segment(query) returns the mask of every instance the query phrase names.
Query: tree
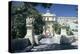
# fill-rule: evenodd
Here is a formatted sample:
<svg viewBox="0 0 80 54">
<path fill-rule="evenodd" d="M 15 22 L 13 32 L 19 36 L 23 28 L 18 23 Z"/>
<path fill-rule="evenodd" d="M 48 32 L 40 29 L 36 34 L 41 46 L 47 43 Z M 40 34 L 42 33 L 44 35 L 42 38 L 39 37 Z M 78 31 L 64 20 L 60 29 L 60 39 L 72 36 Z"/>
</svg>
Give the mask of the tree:
<svg viewBox="0 0 80 54">
<path fill-rule="evenodd" d="M 11 35 L 12 39 L 17 38 L 23 38 L 26 33 L 26 28 L 25 24 L 26 26 L 25 22 L 27 22 L 25 20 L 26 18 L 23 13 L 24 13 L 23 9 L 24 10 L 23 6 L 24 7 L 22 2 L 21 5 L 17 6 L 16 7 L 15 2 L 11 2 Z"/>
<path fill-rule="evenodd" d="M 37 17 L 39 18 L 36 18 L 33 24 L 34 28 L 34 33 L 37 35 L 42 34 L 43 30 L 43 27 L 45 23 L 42 19 L 42 18 L 41 14 L 40 16 Z"/>
<path fill-rule="evenodd" d="M 57 22 L 55 22 L 57 21 L 53 22 L 53 32 L 58 33 L 56 34 L 60 34 L 61 30 L 61 25 Z"/>
<path fill-rule="evenodd" d="M 26 18 L 29 16 L 33 16 L 33 17 L 35 20 L 33 24 L 34 24 L 34 28 L 35 32 L 34 30 L 35 34 L 39 34 L 43 32 L 42 31 L 43 23 L 42 18 L 39 13 L 35 8 L 35 6 L 37 6 L 39 4 L 43 6 L 44 8 L 48 8 L 46 7 L 50 8 L 48 7 L 52 5 L 51 4 L 41 3 L 37 3 L 25 2 L 21 2 L 15 1 L 17 2 L 12 1 L 14 2 L 10 2 L 11 8 L 11 14 L 10 12 L 11 16 L 11 35 L 12 39 L 17 38 L 23 38 L 26 34 L 26 28 L 27 30 L 26 25 Z M 39 24 L 37 23 L 40 22 Z M 39 19 L 40 19 L 40 20 L 39 21 Z M 37 30 L 38 30 L 38 31 L 37 32 Z"/>
<path fill-rule="evenodd" d="M 73 33 L 70 27 L 69 26 L 67 27 L 66 25 L 67 34 L 69 35 L 73 35 Z"/>
</svg>

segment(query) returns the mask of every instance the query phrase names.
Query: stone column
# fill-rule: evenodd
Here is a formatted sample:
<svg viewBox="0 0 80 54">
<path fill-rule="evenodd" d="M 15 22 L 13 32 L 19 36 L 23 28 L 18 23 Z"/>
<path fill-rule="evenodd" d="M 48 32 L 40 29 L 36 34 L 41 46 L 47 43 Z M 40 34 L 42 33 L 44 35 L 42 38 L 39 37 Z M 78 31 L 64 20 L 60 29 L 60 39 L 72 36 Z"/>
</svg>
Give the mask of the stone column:
<svg viewBox="0 0 80 54">
<path fill-rule="evenodd" d="M 61 28 L 61 35 L 65 35 L 66 36 L 67 35 L 66 31 L 67 33 L 66 28 Z"/>
<path fill-rule="evenodd" d="M 26 23 L 27 31 L 25 38 L 29 38 L 29 39 L 31 43 L 32 45 L 33 43 L 32 31 L 33 28 L 32 27 L 32 18 L 27 17 L 29 18 L 26 19 Z"/>
<path fill-rule="evenodd" d="M 40 35 L 36 35 L 34 36 L 35 38 L 35 43 L 38 44 L 39 44 L 38 37 Z"/>
</svg>

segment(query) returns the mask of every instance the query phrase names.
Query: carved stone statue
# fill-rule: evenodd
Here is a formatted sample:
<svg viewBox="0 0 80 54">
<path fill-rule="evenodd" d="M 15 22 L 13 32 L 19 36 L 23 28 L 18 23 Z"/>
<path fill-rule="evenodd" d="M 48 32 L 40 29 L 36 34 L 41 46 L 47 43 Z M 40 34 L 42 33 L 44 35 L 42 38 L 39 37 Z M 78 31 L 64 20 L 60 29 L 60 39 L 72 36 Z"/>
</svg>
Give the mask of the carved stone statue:
<svg viewBox="0 0 80 54">
<path fill-rule="evenodd" d="M 26 24 L 28 25 L 32 24 L 32 18 L 29 18 L 29 16 L 26 20 Z"/>
</svg>

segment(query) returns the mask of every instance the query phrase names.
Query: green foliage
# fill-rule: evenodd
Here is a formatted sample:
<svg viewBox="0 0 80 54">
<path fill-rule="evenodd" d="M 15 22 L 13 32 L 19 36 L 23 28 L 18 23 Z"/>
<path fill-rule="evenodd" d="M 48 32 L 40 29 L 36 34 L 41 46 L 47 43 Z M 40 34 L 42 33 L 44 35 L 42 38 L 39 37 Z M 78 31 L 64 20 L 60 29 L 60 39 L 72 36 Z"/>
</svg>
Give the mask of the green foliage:
<svg viewBox="0 0 80 54">
<path fill-rule="evenodd" d="M 27 30 L 26 25 L 26 18 L 29 16 L 33 16 L 33 17 L 35 20 L 33 23 L 34 30 L 35 34 L 41 34 L 43 30 L 43 29 L 44 21 L 43 23 L 42 18 L 38 11 L 35 9 L 35 6 L 39 5 L 38 4 L 42 5 L 45 9 L 46 8 L 48 7 L 48 9 L 51 4 L 49 5 L 48 3 L 47 5 L 43 3 L 40 3 L 42 4 L 38 3 L 24 2 L 11 2 L 10 6 L 11 4 L 11 37 L 12 39 L 19 38 L 23 38 L 26 34 L 26 28 Z"/>
<path fill-rule="evenodd" d="M 45 7 L 43 8 L 50 8 L 52 4 L 47 3 L 44 3 L 41 5 Z"/>
<path fill-rule="evenodd" d="M 57 22 L 53 22 L 53 31 L 55 31 L 55 33 L 60 34 L 61 30 L 61 25 Z"/>
<path fill-rule="evenodd" d="M 12 39 L 19 38 L 23 38 L 26 34 L 26 26 L 25 22 L 26 24 L 26 19 L 27 13 L 25 13 L 24 9 L 25 11 L 23 3 L 22 3 L 18 6 L 13 3 L 15 2 L 12 2 L 11 5 L 11 37 Z M 25 15 L 26 15 L 26 16 L 25 17 Z"/>
<path fill-rule="evenodd" d="M 72 29 L 72 31 L 78 32 L 78 30 L 76 29 Z"/>
<path fill-rule="evenodd" d="M 61 28 L 65 28 L 67 32 L 66 31 L 67 35 L 73 35 L 73 33 L 70 28 L 69 26 L 64 26 Z"/>
<path fill-rule="evenodd" d="M 36 17 L 33 24 L 34 29 L 34 33 L 37 35 L 42 34 L 43 30 L 43 27 L 45 23 L 42 19 L 42 16 L 40 14 L 37 19 Z"/>
<path fill-rule="evenodd" d="M 67 31 L 67 34 L 70 35 L 74 35 L 72 31 Z"/>
<path fill-rule="evenodd" d="M 73 35 L 73 33 L 70 28 L 71 27 L 66 27 L 67 33 L 69 35 Z"/>
<path fill-rule="evenodd" d="M 25 24 L 26 26 L 25 21 L 26 23 L 25 18 L 21 17 L 19 13 L 18 16 L 17 14 L 13 20 L 15 20 L 11 22 L 13 22 L 12 27 L 12 31 L 11 29 L 12 33 L 12 38 L 23 38 L 26 33 L 25 29 L 26 31 L 26 27 Z"/>
</svg>

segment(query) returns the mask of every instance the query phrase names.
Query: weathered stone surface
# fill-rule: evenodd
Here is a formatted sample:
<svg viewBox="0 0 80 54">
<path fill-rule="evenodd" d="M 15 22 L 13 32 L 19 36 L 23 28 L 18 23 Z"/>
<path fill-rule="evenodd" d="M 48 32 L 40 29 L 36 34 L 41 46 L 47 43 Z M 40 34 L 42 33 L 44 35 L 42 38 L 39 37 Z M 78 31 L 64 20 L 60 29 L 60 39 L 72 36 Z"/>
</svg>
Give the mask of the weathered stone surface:
<svg viewBox="0 0 80 54">
<path fill-rule="evenodd" d="M 73 36 L 61 36 L 60 43 L 61 44 L 71 44 L 74 40 Z"/>
<path fill-rule="evenodd" d="M 30 40 L 28 39 L 14 39 L 13 41 L 12 39 L 11 46 L 11 51 L 14 52 L 21 52 L 27 47 L 31 45 Z"/>
</svg>

